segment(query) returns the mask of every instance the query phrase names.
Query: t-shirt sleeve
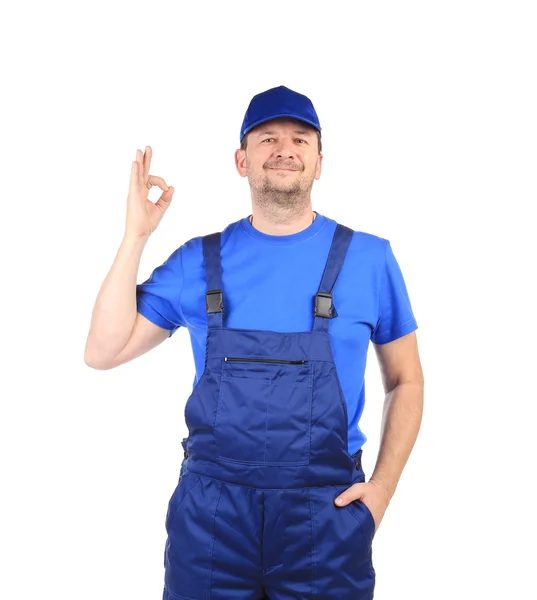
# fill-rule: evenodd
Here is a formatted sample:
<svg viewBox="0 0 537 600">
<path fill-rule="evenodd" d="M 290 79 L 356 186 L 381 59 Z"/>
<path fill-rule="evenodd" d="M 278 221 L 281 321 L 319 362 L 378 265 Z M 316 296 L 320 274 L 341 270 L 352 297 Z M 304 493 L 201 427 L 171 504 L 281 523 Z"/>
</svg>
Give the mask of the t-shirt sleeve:
<svg viewBox="0 0 537 600">
<path fill-rule="evenodd" d="M 381 275 L 381 281 L 379 290 L 378 319 L 371 336 L 371 341 L 376 344 L 385 344 L 405 335 L 417 329 L 418 325 L 413 313 L 407 289 L 401 270 L 393 252 L 390 242 L 386 239 L 386 249 L 384 265 Z"/>
<path fill-rule="evenodd" d="M 137 310 L 150 321 L 159 326 L 170 331 L 169 338 L 180 327 L 185 325 L 180 303 L 183 283 L 183 274 L 182 253 L 184 246 L 181 246 L 172 253 L 165 262 L 155 268 L 148 279 L 136 285 Z"/>
</svg>

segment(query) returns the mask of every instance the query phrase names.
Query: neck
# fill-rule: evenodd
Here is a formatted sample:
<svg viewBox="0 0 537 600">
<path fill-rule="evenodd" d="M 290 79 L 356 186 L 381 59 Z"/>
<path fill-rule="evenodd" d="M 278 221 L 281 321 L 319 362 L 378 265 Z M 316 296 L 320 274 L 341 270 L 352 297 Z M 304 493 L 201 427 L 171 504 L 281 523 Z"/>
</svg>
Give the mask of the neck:
<svg viewBox="0 0 537 600">
<path fill-rule="evenodd" d="M 250 223 L 258 230 L 269 235 L 289 235 L 300 232 L 310 226 L 314 221 L 316 217 L 316 213 L 310 207 L 306 210 L 299 214 L 285 215 L 267 214 L 258 209 L 253 211 L 253 213 L 249 218 Z"/>
</svg>

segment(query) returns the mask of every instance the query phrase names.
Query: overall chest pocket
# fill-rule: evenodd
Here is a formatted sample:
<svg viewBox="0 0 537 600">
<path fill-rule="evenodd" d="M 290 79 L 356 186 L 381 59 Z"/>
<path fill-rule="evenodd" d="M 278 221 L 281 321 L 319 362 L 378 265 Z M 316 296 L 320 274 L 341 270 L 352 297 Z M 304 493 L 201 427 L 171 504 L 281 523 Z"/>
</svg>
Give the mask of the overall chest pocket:
<svg viewBox="0 0 537 600">
<path fill-rule="evenodd" d="M 305 360 L 289 361 L 264 358 L 249 358 L 232 356 L 224 358 L 214 430 L 217 451 L 220 459 L 256 465 L 309 465 L 312 392 L 312 364 Z"/>
</svg>

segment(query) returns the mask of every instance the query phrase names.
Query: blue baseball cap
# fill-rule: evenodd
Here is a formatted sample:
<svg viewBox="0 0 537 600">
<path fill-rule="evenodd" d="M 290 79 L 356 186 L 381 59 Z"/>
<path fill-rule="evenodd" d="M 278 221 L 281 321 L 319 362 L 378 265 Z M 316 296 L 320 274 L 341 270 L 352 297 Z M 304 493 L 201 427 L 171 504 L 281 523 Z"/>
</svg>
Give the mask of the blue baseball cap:
<svg viewBox="0 0 537 600">
<path fill-rule="evenodd" d="M 240 138 L 240 142 L 249 131 L 261 123 L 277 118 L 294 118 L 309 124 L 321 133 L 321 128 L 317 114 L 311 101 L 307 96 L 296 92 L 284 86 L 278 86 L 270 89 L 254 96 L 250 102 L 241 127 Z"/>
</svg>

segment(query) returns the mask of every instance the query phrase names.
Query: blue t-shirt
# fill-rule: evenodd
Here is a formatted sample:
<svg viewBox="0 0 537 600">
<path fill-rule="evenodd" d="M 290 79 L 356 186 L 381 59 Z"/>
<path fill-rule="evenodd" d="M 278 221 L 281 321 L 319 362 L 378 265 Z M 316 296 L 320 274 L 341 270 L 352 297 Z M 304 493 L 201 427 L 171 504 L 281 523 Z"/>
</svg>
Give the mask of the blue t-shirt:
<svg viewBox="0 0 537 600">
<path fill-rule="evenodd" d="M 313 223 L 299 233 L 278 236 L 262 233 L 253 226 L 247 217 L 228 225 L 221 233 L 222 278 L 226 308 L 224 326 L 240 329 L 257 329 L 284 332 L 311 331 L 313 327 L 313 300 L 320 283 L 337 222 L 318 213 Z M 329 332 L 334 359 L 348 408 L 349 454 L 356 452 L 367 439 L 358 424 L 363 411 L 365 399 L 364 378 L 369 340 L 378 345 L 387 343 L 418 329 L 401 271 L 388 240 L 365 232 L 354 231 L 341 271 L 332 292 L 337 315 L 330 323 Z M 204 371 L 207 326 L 206 303 L 206 283 L 201 235 L 189 240 L 175 250 L 163 264 L 155 268 L 149 278 L 137 286 L 137 307 L 139 312 L 155 324 L 170 331 L 170 336 L 180 327 L 186 327 L 190 334 L 196 371 L 193 388 Z"/>
</svg>

